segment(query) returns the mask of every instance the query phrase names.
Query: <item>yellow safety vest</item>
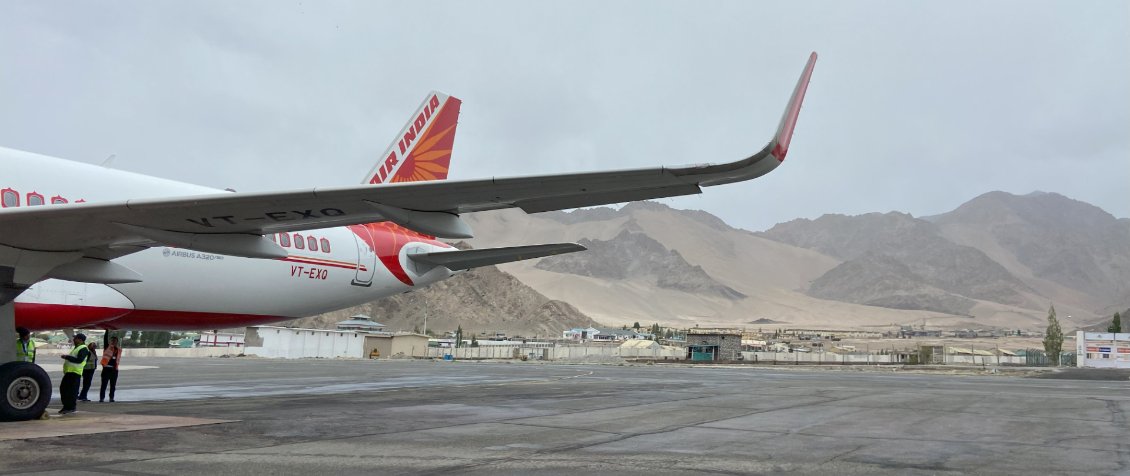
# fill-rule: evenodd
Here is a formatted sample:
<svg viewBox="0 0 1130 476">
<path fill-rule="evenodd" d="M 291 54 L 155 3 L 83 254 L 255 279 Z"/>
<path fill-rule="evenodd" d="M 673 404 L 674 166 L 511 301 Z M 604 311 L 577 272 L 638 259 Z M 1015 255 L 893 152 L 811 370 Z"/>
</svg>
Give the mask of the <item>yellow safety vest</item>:
<svg viewBox="0 0 1130 476">
<path fill-rule="evenodd" d="M 36 349 L 34 340 L 30 339 L 26 343 L 21 340 L 17 339 L 16 345 L 17 347 L 17 361 L 26 362 L 34 362 L 36 354 Z"/>
<path fill-rule="evenodd" d="M 69 360 L 64 360 L 63 367 L 64 373 L 74 373 L 82 376 L 86 361 L 86 358 L 84 360 L 78 363 L 74 363 Z M 81 350 L 86 348 L 85 344 L 74 347 L 70 353 L 70 355 L 77 358 L 78 355 Z"/>
</svg>

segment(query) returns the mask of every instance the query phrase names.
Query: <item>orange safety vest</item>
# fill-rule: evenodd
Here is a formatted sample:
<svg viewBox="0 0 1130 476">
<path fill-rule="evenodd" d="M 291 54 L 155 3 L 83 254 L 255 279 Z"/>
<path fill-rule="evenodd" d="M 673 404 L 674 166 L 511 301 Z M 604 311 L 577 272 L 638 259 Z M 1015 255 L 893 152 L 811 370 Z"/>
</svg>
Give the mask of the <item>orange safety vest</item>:
<svg viewBox="0 0 1130 476">
<path fill-rule="evenodd" d="M 112 357 L 116 359 L 116 364 L 115 369 L 121 365 L 121 347 L 113 347 L 111 346 L 104 350 L 100 363 L 103 367 L 107 366 Z"/>
</svg>

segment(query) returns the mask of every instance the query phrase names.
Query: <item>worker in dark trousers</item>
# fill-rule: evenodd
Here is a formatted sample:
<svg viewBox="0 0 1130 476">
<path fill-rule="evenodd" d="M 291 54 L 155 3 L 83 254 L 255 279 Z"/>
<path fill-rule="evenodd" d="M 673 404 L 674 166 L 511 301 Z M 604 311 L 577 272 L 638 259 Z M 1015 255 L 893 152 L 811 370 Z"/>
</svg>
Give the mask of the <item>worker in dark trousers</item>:
<svg viewBox="0 0 1130 476">
<path fill-rule="evenodd" d="M 35 341 L 31 339 L 29 330 L 23 327 L 17 327 L 18 340 L 16 344 L 17 348 L 17 361 L 24 362 L 34 363 L 36 355 L 36 346 Z"/>
<path fill-rule="evenodd" d="M 115 402 L 114 398 L 118 376 L 118 372 L 121 360 L 122 353 L 118 337 L 111 337 L 108 345 L 104 351 L 101 361 L 102 369 L 101 377 L 100 396 L 99 402 L 104 402 L 106 397 L 107 385 L 109 383 L 109 402 Z"/>
<path fill-rule="evenodd" d="M 92 383 L 94 375 L 98 365 L 97 342 L 87 343 L 87 347 L 90 353 L 87 359 L 83 370 L 82 379 L 82 386 L 78 397 L 78 401 L 89 402 L 88 393 Z"/>
<path fill-rule="evenodd" d="M 77 398 L 84 368 L 89 355 L 89 349 L 85 346 L 86 335 L 79 333 L 74 335 L 73 342 L 74 346 L 70 353 L 59 357 L 64 358 L 63 368 L 64 374 L 59 387 L 61 400 L 64 407 L 58 413 L 63 414 L 74 413 L 77 409 Z"/>
</svg>

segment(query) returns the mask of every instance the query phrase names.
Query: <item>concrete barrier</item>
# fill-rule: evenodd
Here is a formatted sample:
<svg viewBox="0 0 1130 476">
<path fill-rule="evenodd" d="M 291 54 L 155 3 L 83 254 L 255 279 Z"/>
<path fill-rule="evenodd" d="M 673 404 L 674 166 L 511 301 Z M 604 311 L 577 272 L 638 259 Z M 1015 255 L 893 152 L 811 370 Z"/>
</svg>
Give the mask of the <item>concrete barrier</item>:
<svg viewBox="0 0 1130 476">
<path fill-rule="evenodd" d="M 204 357 L 217 357 L 225 355 L 238 355 L 243 354 L 243 347 L 201 347 L 197 348 L 123 348 L 123 362 L 131 357 L 179 357 L 183 358 Z M 69 353 L 69 349 L 43 348 L 37 348 L 37 361 L 43 356 L 56 356 Z M 99 352 L 101 356 L 101 348 Z"/>
<path fill-rule="evenodd" d="M 451 355 L 456 359 L 512 359 L 524 357 L 528 360 L 563 360 L 568 361 L 612 359 L 671 360 L 685 360 L 685 351 L 681 348 L 639 349 L 624 349 L 617 345 L 568 345 L 553 347 L 490 346 L 449 348 L 429 347 L 426 356 L 432 358 L 442 358 L 446 355 Z"/>
</svg>

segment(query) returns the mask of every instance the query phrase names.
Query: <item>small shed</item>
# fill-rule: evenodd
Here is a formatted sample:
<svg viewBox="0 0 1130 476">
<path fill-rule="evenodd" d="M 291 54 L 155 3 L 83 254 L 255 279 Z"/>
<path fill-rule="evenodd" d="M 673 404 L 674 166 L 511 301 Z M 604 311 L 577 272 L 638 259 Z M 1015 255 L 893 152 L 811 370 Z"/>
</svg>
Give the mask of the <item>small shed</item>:
<svg viewBox="0 0 1130 476">
<path fill-rule="evenodd" d="M 364 355 L 368 358 L 401 358 L 422 357 L 426 356 L 428 347 L 428 337 L 422 334 L 410 333 L 383 333 L 369 333 L 364 336 Z"/>
</svg>

